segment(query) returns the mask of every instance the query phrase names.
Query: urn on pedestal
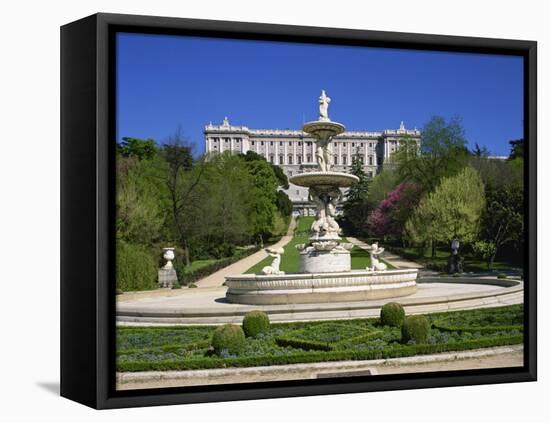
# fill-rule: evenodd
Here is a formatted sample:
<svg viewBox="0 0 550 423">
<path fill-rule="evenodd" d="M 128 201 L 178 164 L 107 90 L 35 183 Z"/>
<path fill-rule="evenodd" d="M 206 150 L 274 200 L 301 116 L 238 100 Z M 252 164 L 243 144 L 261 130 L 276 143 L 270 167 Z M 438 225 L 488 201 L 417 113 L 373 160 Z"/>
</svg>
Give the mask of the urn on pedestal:
<svg viewBox="0 0 550 423">
<path fill-rule="evenodd" d="M 164 250 L 163 257 L 166 261 L 164 266 L 158 270 L 158 286 L 161 288 L 172 288 L 178 281 L 176 272 L 173 266 L 172 260 L 175 258 L 174 247 L 167 247 L 162 249 Z"/>
</svg>

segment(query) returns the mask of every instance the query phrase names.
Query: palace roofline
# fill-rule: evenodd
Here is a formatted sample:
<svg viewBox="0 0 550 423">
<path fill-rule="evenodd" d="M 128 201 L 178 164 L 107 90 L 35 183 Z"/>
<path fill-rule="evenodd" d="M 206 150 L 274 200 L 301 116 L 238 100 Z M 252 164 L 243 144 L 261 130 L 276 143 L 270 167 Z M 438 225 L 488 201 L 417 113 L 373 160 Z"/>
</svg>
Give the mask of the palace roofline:
<svg viewBox="0 0 550 423">
<path fill-rule="evenodd" d="M 205 126 L 204 133 L 245 133 L 250 135 L 263 136 L 290 136 L 294 137 L 298 136 L 304 138 L 313 138 L 308 134 L 302 130 L 280 129 L 251 129 L 246 126 L 238 126 L 230 125 L 228 120 L 226 117 L 221 125 L 214 125 L 211 123 Z M 414 130 L 405 129 L 402 122 L 400 129 L 386 129 L 382 131 L 347 131 L 335 137 L 337 138 L 370 137 L 376 138 L 388 135 L 421 135 L 421 131 L 415 128 Z"/>
</svg>

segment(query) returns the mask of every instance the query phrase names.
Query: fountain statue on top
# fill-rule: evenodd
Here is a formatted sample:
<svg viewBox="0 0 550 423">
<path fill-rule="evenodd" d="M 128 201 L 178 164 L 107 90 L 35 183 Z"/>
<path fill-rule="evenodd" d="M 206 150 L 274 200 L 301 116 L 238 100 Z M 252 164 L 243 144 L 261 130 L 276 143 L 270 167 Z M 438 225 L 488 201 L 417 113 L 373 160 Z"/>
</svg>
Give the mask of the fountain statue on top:
<svg viewBox="0 0 550 423">
<path fill-rule="evenodd" d="M 328 115 L 328 107 L 331 100 L 323 89 L 319 98 L 319 117 L 317 121 L 307 122 L 302 129 L 315 138 L 315 148 L 318 171 L 304 173 L 293 176 L 289 179 L 293 184 L 309 188 L 309 200 L 317 206 L 316 219 L 311 227 L 310 243 L 297 246 L 300 251 L 300 271 L 306 273 L 350 271 L 351 267 L 350 251 L 353 246 L 348 243 L 341 243 L 339 224 L 335 220 L 336 206 L 342 195 L 340 189 L 348 187 L 359 180 L 355 175 L 339 172 L 330 171 L 332 153 L 330 147 L 331 139 L 345 131 L 344 125 L 340 123 L 331 121 Z"/>
</svg>

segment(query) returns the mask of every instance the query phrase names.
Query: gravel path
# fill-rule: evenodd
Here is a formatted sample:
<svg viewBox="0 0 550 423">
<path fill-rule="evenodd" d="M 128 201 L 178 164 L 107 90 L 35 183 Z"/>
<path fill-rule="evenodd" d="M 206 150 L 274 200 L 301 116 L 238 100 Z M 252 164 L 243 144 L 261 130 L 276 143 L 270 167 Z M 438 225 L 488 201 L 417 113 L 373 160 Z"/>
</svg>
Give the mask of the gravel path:
<svg viewBox="0 0 550 423">
<path fill-rule="evenodd" d="M 222 286 L 225 280 L 225 276 L 232 275 L 241 274 L 268 256 L 264 249 L 261 250 L 210 275 L 194 283 L 200 288 L 207 287 L 217 287 Z M 271 246 L 274 248 L 284 247 L 292 239 L 295 226 L 296 226 L 296 219 L 292 218 L 291 222 L 287 231 L 287 234 L 280 239 L 277 243 Z"/>
<path fill-rule="evenodd" d="M 190 371 L 123 373 L 117 373 L 117 389 L 124 390 L 184 386 L 188 386 L 284 380 L 314 379 L 318 377 L 366 375 L 418 373 L 492 368 L 515 367 L 523 366 L 524 355 L 522 346 L 512 346 L 508 347 L 498 347 L 482 350 L 467 351 L 460 353 L 447 353 L 425 356 L 357 362 L 329 362 L 267 367 L 247 368 L 236 369 L 232 368 Z"/>
</svg>

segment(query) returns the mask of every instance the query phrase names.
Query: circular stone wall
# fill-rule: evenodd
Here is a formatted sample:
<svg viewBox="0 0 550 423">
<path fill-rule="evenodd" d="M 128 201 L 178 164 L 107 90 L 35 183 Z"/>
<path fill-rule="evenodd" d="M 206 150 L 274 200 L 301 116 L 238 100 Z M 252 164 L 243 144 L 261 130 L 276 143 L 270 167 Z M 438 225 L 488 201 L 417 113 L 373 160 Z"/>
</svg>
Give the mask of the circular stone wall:
<svg viewBox="0 0 550 423">
<path fill-rule="evenodd" d="M 228 288 L 226 295 L 228 301 L 234 303 L 260 305 L 341 302 L 346 302 L 379 299 L 410 295 L 416 292 L 417 269 L 407 269 L 405 270 L 392 270 L 380 272 L 364 271 L 356 271 L 333 273 L 292 274 L 276 275 L 262 275 L 246 274 L 226 277 L 225 283 Z"/>
</svg>

